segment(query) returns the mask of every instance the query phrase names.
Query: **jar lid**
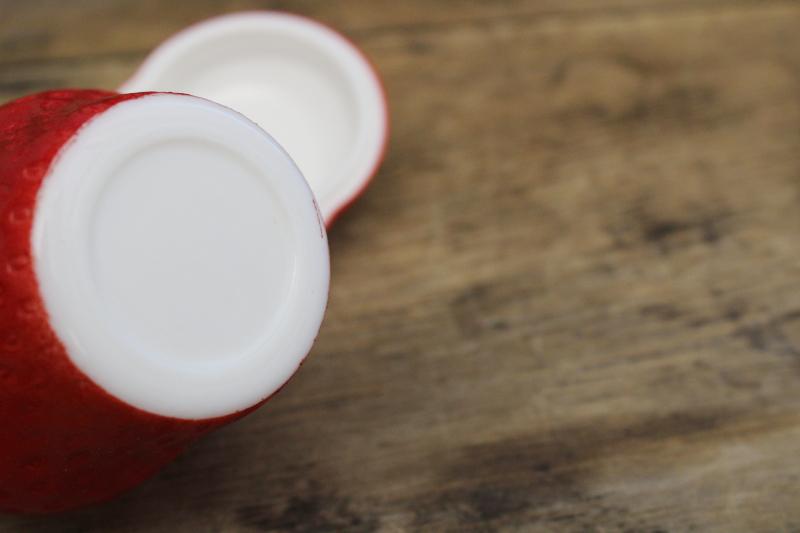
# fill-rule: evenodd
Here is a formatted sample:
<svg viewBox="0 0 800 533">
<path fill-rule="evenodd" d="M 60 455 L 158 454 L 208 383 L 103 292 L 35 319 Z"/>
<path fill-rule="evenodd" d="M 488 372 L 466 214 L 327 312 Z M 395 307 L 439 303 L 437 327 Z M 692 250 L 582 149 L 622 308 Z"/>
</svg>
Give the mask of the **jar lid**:
<svg viewBox="0 0 800 533">
<path fill-rule="evenodd" d="M 375 70 L 360 50 L 341 34 L 311 19 L 291 14 L 264 11 L 239 13 L 217 17 L 194 25 L 171 37 L 152 52 L 133 76 L 119 88 L 120 92 L 165 91 L 187 93 L 212 100 L 240 112 L 255 122 L 276 139 L 294 160 L 311 186 L 327 225 L 363 191 L 381 162 L 388 139 L 388 109 L 382 84 Z"/>
<path fill-rule="evenodd" d="M 99 104 L 112 106 L 86 120 L 62 147 L 44 174 L 34 207 L 23 204 L 16 208 L 32 211 L 31 244 L 35 277 L 50 329 L 57 334 L 74 366 L 114 397 L 145 412 L 181 419 L 207 419 L 242 412 L 275 393 L 297 369 L 317 336 L 327 302 L 329 271 L 327 239 L 310 190 L 296 166 L 276 142 L 241 114 L 208 100 L 185 95 L 151 93 L 113 96 L 99 94 Z M 81 98 L 81 91 L 74 91 L 73 101 Z M 21 177 L 18 188 L 28 183 Z"/>
</svg>

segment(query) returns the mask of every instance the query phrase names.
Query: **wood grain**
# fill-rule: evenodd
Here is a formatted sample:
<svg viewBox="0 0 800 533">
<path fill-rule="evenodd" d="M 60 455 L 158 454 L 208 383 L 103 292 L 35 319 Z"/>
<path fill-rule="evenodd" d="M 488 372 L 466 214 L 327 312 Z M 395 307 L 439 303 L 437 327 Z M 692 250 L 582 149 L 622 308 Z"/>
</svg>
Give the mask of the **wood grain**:
<svg viewBox="0 0 800 533">
<path fill-rule="evenodd" d="M 0 517 L 0 531 L 747 531 L 800 531 L 800 23 L 800 4 L 789 1 L 572 0 L 442 1 L 158 2 L 154 0 L 64 2 L 0 0 L 0 100 L 56 86 L 116 87 L 152 47 L 178 28 L 215 13 L 270 6 L 311 15 L 344 29 L 373 58 L 387 83 L 394 129 L 387 160 L 368 193 L 332 230 L 333 287 L 326 322 L 309 362 L 281 395 L 253 416 L 204 440 L 158 477 L 109 505 L 53 518 Z"/>
</svg>

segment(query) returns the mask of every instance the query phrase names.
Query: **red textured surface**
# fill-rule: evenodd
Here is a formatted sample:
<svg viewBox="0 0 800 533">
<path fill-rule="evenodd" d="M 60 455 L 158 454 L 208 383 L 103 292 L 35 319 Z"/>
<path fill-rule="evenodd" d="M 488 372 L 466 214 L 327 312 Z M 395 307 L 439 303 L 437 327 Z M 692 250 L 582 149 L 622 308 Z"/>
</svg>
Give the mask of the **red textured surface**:
<svg viewBox="0 0 800 533">
<path fill-rule="evenodd" d="M 219 419 L 199 421 L 178 420 L 149 414 L 123 403 L 102 390 L 72 364 L 64 348 L 49 325 L 32 267 L 30 235 L 36 196 L 46 170 L 61 147 L 90 118 L 116 104 L 143 94 L 126 95 L 94 90 L 59 90 L 28 96 L 0 107 L 0 510 L 16 512 L 54 512 L 106 500 L 150 477 L 202 434 L 246 413 Z"/>
</svg>

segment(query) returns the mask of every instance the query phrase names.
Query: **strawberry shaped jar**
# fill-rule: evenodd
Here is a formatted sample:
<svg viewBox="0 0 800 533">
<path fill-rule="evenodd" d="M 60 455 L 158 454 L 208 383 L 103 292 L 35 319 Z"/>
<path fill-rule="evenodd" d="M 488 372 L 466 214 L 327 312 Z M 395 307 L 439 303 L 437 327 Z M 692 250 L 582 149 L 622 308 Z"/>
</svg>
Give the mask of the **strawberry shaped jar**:
<svg viewBox="0 0 800 533">
<path fill-rule="evenodd" d="M 247 414 L 279 390 L 300 365 L 315 339 L 326 305 L 329 277 L 326 233 L 313 196 L 300 171 L 275 140 L 244 116 L 213 102 L 188 95 L 167 93 L 120 94 L 93 90 L 61 90 L 32 95 L 0 106 L 0 511 L 53 512 L 106 500 L 148 478 L 203 434 Z"/>
</svg>

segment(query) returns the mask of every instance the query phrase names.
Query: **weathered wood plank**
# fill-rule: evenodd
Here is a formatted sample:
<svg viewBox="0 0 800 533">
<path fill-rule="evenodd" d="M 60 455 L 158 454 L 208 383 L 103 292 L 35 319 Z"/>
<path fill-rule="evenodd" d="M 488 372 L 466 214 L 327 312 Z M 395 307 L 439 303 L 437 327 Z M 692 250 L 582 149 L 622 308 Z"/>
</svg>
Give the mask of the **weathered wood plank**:
<svg viewBox="0 0 800 533">
<path fill-rule="evenodd" d="M 366 196 L 332 230 L 333 288 L 327 320 L 310 360 L 289 387 L 263 410 L 205 440 L 157 478 L 112 504 L 56 518 L 0 518 L 0 531 L 490 531 L 690 531 L 794 531 L 800 528 L 800 414 L 800 209 L 800 5 L 790 2 L 519 2 L 446 2 L 415 11 L 420 3 L 302 2 L 280 4 L 349 27 L 385 75 L 394 121 L 391 147 L 386 163 Z M 120 43 L 89 50 L 52 17 L 38 31 L 55 39 L 32 55 L 0 66 L 0 98 L 59 83 L 115 87 L 157 37 L 148 27 L 134 38 L 134 28 L 149 19 L 165 33 L 213 5 L 202 1 L 196 11 L 172 5 L 162 14 L 146 2 L 123 2 L 104 9 L 121 15 Z M 18 5 L 18 17 L 33 17 L 46 4 Z"/>
<path fill-rule="evenodd" d="M 455 23 L 478 23 L 500 19 L 524 19 L 530 22 L 553 19 L 619 16 L 633 16 L 643 13 L 669 13 L 679 11 L 697 11 L 712 12 L 743 7 L 761 7 L 767 3 L 786 3 L 786 0 L 651 0 L 644 2 L 637 0 L 504 0 L 500 2 L 484 2 L 473 0 L 448 0 L 436 2 L 409 0 L 398 2 L 391 0 L 351 0 L 345 3 L 322 0 L 193 0 L 190 7 L 178 2 L 163 2 L 159 0 L 140 0 L 136 3 L 87 0 L 66 3 L 59 0 L 0 0 L 0 62 L 53 57 L 78 57 L 97 54 L 144 52 L 166 37 L 190 24 L 214 15 L 247 9 L 277 9 L 312 16 L 358 37 L 363 35 L 390 30 L 408 32 L 449 26 Z"/>
</svg>

